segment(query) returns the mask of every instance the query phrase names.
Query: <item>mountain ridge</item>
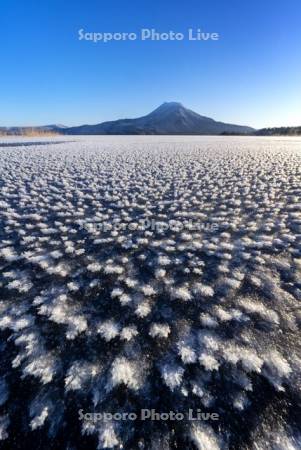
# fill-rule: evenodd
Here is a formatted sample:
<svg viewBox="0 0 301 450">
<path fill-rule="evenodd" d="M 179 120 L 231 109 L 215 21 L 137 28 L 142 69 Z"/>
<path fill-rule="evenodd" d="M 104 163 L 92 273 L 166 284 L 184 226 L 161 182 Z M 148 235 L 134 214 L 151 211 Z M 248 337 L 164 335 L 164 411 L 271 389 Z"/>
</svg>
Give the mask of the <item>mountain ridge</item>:
<svg viewBox="0 0 301 450">
<path fill-rule="evenodd" d="M 89 134 L 112 135 L 145 134 L 164 135 L 168 134 L 183 135 L 198 135 L 207 134 L 218 135 L 224 133 L 250 134 L 256 130 L 252 128 L 242 125 L 230 124 L 216 121 L 186 108 L 180 102 L 165 102 L 154 110 L 148 114 L 137 118 L 130 118 L 108 121 L 93 125 L 83 125 L 64 129 L 62 133 L 69 134 Z"/>
</svg>

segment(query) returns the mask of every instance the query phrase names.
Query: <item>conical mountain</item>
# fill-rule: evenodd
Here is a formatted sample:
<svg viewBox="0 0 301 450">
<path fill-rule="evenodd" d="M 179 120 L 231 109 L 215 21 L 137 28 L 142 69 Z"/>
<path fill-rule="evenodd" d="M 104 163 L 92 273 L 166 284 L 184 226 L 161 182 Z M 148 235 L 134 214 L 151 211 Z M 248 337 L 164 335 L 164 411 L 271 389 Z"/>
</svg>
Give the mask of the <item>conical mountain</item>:
<svg viewBox="0 0 301 450">
<path fill-rule="evenodd" d="M 225 133 L 237 133 L 246 134 L 251 133 L 255 130 L 250 127 L 218 122 L 210 118 L 202 116 L 195 112 L 184 107 L 181 103 L 175 102 L 166 102 L 147 115 L 139 118 L 131 119 L 122 119 L 114 121 L 105 122 L 94 125 L 85 125 L 77 127 L 65 128 L 64 132 L 68 134 L 106 134 L 115 135 L 141 134 L 168 135 L 172 134 L 193 135 L 202 135 L 206 134 L 213 135 L 217 135 Z"/>
</svg>

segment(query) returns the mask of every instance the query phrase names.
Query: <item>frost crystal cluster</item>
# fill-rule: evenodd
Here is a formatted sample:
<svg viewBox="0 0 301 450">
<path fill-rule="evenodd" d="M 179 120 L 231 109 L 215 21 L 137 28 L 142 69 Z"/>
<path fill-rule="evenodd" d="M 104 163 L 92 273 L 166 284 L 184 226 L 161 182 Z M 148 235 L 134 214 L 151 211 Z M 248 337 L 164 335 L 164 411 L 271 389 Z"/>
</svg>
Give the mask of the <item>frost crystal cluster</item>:
<svg viewBox="0 0 301 450">
<path fill-rule="evenodd" d="M 0 270 L 0 441 L 1 448 L 29 448 L 70 450 L 114 448 L 156 450 L 188 449 L 215 450 L 221 449 L 266 450 L 300 449 L 301 383 L 301 140 L 291 138 L 163 137 L 70 137 L 64 142 L 33 143 L 21 146 L 22 141 L 0 147 Z M 186 412 L 190 409 L 218 413 L 219 421 L 128 421 L 79 421 L 78 410 L 93 413 L 139 413 L 146 408 L 162 412 Z"/>
</svg>

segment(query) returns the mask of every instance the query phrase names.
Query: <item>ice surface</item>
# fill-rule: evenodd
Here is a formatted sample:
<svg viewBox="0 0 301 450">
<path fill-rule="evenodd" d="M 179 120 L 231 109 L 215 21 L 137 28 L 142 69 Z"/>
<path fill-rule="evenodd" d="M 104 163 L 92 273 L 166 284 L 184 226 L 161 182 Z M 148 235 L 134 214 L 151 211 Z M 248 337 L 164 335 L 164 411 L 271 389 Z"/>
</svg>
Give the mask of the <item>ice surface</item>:
<svg viewBox="0 0 301 450">
<path fill-rule="evenodd" d="M 69 137 L 55 145 L 50 141 L 44 145 L 12 145 L 1 148 L 0 157 L 0 269 L 0 330 L 1 334 L 0 413 L 0 438 L 8 448 L 33 445 L 37 433 L 43 433 L 44 448 L 77 449 L 85 448 L 164 449 L 300 449 L 301 351 L 301 140 L 297 138 L 203 137 L 134 136 L 130 137 L 87 137 Z M 79 423 L 77 411 L 82 408 L 87 412 L 137 412 L 144 407 L 183 413 L 190 408 L 219 414 L 219 421 L 138 422 L 113 420 L 105 423 Z"/>
</svg>

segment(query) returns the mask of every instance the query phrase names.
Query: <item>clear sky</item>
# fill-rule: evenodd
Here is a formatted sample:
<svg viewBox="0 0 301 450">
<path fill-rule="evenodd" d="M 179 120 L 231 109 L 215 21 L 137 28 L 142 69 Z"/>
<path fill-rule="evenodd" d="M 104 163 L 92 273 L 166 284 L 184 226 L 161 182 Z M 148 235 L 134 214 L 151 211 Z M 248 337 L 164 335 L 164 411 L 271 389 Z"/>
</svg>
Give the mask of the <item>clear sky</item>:
<svg viewBox="0 0 301 450">
<path fill-rule="evenodd" d="M 44 1 L 0 0 L 0 126 L 21 125 L 38 125 L 54 123 L 73 125 L 145 115 L 165 101 L 178 101 L 199 113 L 219 120 L 258 127 L 288 125 L 301 125 L 301 0 L 149 0 L 50 0 Z M 78 39 L 78 29 L 97 32 L 140 32 L 141 28 L 154 28 L 162 32 L 171 30 L 186 33 L 188 28 L 220 33 L 220 40 L 208 42 L 176 41 L 134 41 L 94 43 Z"/>
</svg>

